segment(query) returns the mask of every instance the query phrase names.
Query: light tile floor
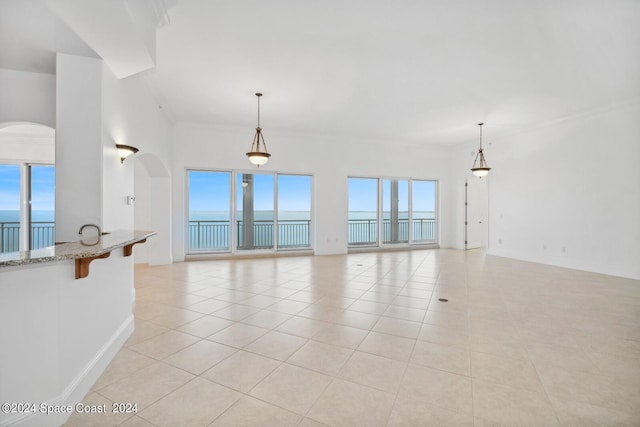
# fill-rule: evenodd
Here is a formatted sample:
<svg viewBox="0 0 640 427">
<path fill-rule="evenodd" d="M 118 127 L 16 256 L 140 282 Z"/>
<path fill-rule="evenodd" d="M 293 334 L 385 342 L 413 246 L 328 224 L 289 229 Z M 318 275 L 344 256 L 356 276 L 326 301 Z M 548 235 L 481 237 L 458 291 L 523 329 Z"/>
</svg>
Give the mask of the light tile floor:
<svg viewBox="0 0 640 427">
<path fill-rule="evenodd" d="M 419 426 L 640 426 L 640 281 L 626 279 L 483 255 L 478 251 L 426 250 L 337 256 L 293 257 L 188 262 L 156 267 L 135 266 L 136 330 L 85 398 L 85 403 L 137 403 L 137 414 L 72 415 L 67 426 Z"/>
</svg>

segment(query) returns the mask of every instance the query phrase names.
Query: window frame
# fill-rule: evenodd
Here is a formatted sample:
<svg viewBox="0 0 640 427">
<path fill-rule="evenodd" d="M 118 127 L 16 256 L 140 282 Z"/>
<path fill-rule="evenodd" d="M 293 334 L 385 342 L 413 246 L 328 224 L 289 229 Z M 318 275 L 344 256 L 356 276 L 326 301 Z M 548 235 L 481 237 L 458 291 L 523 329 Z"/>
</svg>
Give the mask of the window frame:
<svg viewBox="0 0 640 427">
<path fill-rule="evenodd" d="M 347 247 L 349 251 L 363 249 L 395 248 L 424 247 L 431 247 L 439 245 L 440 227 L 439 201 L 440 193 L 439 189 L 440 185 L 439 179 L 382 176 L 378 177 L 355 175 L 350 175 L 346 178 L 348 183 L 350 179 L 373 179 L 377 180 L 377 211 L 376 215 L 377 227 L 377 238 L 376 242 L 367 244 L 354 244 L 350 243 L 350 235 L 349 226 L 347 226 Z M 408 185 L 407 198 L 408 196 L 408 237 L 407 241 L 399 242 L 384 242 L 384 198 L 383 183 L 385 180 L 392 181 L 406 181 Z M 413 216 L 414 212 L 413 187 L 414 182 L 432 182 L 434 186 L 433 202 L 434 206 L 434 240 L 414 240 L 414 220 Z M 347 207 L 349 204 L 349 184 L 347 184 Z M 347 224 L 350 222 L 349 216 L 351 212 L 348 206 L 347 218 Z"/>
<path fill-rule="evenodd" d="M 272 254 L 286 252 L 309 252 L 315 250 L 315 221 L 316 217 L 315 206 L 315 178 L 314 174 L 268 171 L 261 171 L 241 169 L 226 169 L 191 167 L 185 167 L 185 218 L 184 225 L 185 235 L 184 244 L 186 257 L 196 257 L 200 255 L 207 255 L 211 256 L 220 255 L 249 255 Z M 190 188 L 189 175 L 190 171 L 201 172 L 222 172 L 230 174 L 230 240 L 228 249 L 216 250 L 205 249 L 199 250 L 190 250 L 189 218 L 190 210 Z M 237 182 L 239 175 L 260 174 L 273 176 L 273 247 L 265 248 L 258 248 L 240 249 L 235 228 L 238 220 L 238 204 L 243 202 L 237 200 L 238 186 Z M 280 247 L 278 240 L 278 177 L 282 176 L 300 176 L 309 177 L 310 181 L 309 198 L 310 212 L 308 230 L 309 234 L 308 238 L 309 246 L 285 247 Z"/>
</svg>

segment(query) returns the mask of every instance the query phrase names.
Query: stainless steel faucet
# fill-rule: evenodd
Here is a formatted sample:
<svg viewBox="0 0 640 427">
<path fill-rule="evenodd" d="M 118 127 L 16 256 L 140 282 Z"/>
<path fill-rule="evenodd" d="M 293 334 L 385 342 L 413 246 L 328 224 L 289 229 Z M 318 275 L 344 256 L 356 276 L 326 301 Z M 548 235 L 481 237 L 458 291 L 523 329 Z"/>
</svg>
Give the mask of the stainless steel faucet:
<svg viewBox="0 0 640 427">
<path fill-rule="evenodd" d="M 96 228 L 98 232 L 98 236 L 101 236 L 102 234 L 101 230 L 99 226 L 95 224 L 85 224 L 80 227 L 79 232 L 78 234 L 81 235 L 83 234 L 83 230 L 87 227 L 92 227 Z"/>
</svg>

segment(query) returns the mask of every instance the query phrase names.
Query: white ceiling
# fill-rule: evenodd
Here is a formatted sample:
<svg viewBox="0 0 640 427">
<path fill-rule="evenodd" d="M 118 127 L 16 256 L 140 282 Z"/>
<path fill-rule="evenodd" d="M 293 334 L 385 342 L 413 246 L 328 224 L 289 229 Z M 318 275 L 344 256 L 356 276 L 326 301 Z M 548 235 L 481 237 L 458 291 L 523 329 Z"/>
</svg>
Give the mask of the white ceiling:
<svg viewBox="0 0 640 427">
<path fill-rule="evenodd" d="M 47 8 L 42 0 L 0 0 L 0 68 L 54 74 L 55 70 L 55 53 L 59 52 L 94 57 L 98 57 L 96 53 Z"/>
<path fill-rule="evenodd" d="M 454 144 L 477 139 L 477 122 L 485 121 L 484 134 L 489 140 L 531 126 L 629 102 L 640 98 L 640 1 L 636 0 L 291 0 L 182 0 L 168 3 L 169 23 L 157 30 L 155 68 L 132 78 L 146 79 L 175 121 L 206 123 L 227 126 L 254 127 L 256 119 L 256 90 L 264 93 L 261 102 L 261 124 L 268 140 L 270 131 L 310 133 L 421 144 Z M 23 27 L 0 30 L 3 40 L 10 31 L 37 45 L 38 24 Z M 0 16 L 20 3 L 39 4 L 38 0 L 0 0 Z M 8 50 L 15 55 L 30 49 L 22 43 Z M 6 17 L 0 21 L 0 29 L 6 25 Z M 7 67 L 6 61 L 0 58 L 0 67 Z M 7 47 L 2 40 L 3 57 Z"/>
</svg>

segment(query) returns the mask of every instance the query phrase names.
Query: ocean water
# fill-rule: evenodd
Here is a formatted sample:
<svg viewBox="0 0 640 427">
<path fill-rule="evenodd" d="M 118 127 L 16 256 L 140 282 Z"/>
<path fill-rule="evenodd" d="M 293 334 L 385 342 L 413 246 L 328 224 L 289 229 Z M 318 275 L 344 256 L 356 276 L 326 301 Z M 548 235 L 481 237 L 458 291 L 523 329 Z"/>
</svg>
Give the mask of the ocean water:
<svg viewBox="0 0 640 427">
<path fill-rule="evenodd" d="M 19 251 L 19 230 L 20 212 L 17 210 L 0 210 L 0 253 Z M 54 240 L 52 224 L 35 224 L 38 223 L 54 223 L 54 211 L 50 210 L 43 211 L 35 209 L 32 213 L 32 220 L 34 227 L 31 242 L 32 248 L 35 249 L 52 245 Z"/>
<path fill-rule="evenodd" d="M 220 211 L 191 211 L 189 218 L 190 221 L 229 221 L 230 212 Z M 310 220 L 310 211 L 280 211 L 278 214 L 278 220 Z M 349 211 L 349 220 L 363 220 L 376 219 L 378 214 L 374 211 Z M 255 211 L 255 220 L 274 220 L 274 211 Z M 413 213 L 413 219 L 435 219 L 435 212 L 429 211 L 419 211 Z M 408 219 L 408 212 L 399 212 L 399 219 Z M 237 212 L 237 219 L 242 217 L 241 212 Z M 383 219 L 388 219 L 389 215 L 385 214 Z"/>
<path fill-rule="evenodd" d="M 217 211 L 194 211 L 190 213 L 189 221 L 223 221 L 229 219 L 229 212 Z M 310 220 L 311 213 L 308 211 L 280 211 L 277 217 L 281 220 Z M 32 221 L 37 222 L 54 222 L 55 212 L 51 210 L 34 210 L 32 213 Z M 376 219 L 378 213 L 370 211 L 353 211 L 349 213 L 349 220 L 361 220 Z M 19 222 L 20 214 L 18 210 L 0 210 L 0 222 Z M 255 220 L 271 220 L 275 217 L 273 211 L 255 211 Z M 412 216 L 416 219 L 420 218 L 435 219 L 435 212 L 414 212 Z M 399 219 L 408 219 L 408 212 L 399 212 Z M 241 212 L 239 212 L 237 217 L 241 219 Z M 385 214 L 383 218 L 388 219 L 388 214 Z"/>
<path fill-rule="evenodd" d="M 34 210 L 32 213 L 32 222 L 53 222 L 55 217 L 55 212 L 52 210 Z M 0 222 L 20 222 L 20 211 L 16 210 L 0 210 Z"/>
<path fill-rule="evenodd" d="M 189 217 L 189 221 L 228 221 L 231 213 L 227 211 L 191 211 Z M 280 211 L 278 214 L 278 220 L 302 220 L 306 221 L 310 219 L 311 212 L 307 211 Z M 274 220 L 274 212 L 270 210 L 268 211 L 259 211 L 255 211 L 255 220 Z M 242 212 L 241 211 L 236 214 L 237 219 L 242 219 Z"/>
</svg>

